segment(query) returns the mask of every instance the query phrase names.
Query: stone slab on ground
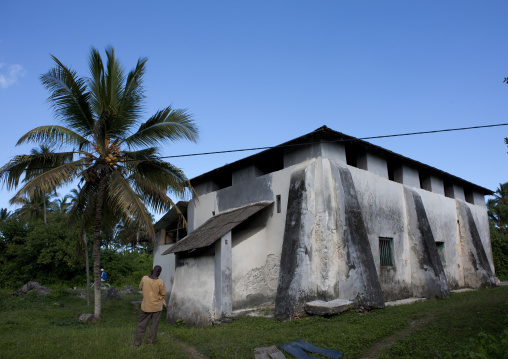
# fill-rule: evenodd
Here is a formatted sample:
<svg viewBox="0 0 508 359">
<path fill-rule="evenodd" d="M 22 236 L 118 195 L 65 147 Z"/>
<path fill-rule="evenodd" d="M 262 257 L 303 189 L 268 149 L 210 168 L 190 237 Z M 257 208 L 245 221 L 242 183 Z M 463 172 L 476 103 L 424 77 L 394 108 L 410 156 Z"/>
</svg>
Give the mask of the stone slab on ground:
<svg viewBox="0 0 508 359">
<path fill-rule="evenodd" d="M 341 313 L 349 309 L 353 305 L 353 301 L 342 299 L 336 299 L 331 301 L 314 300 L 316 301 L 307 302 L 304 307 L 304 309 L 308 314 L 315 315 L 333 315 Z"/>
<path fill-rule="evenodd" d="M 474 289 L 468 288 L 461 288 L 463 289 L 451 290 L 452 293 L 460 293 L 474 291 Z"/>
<path fill-rule="evenodd" d="M 418 302 L 421 302 L 426 300 L 426 298 L 407 298 L 405 299 L 388 302 L 385 303 L 385 306 L 394 306 L 410 304 Z"/>
<path fill-rule="evenodd" d="M 271 359 L 269 358 L 278 359 L 284 359 L 286 358 L 284 354 L 278 350 L 276 346 L 274 345 L 275 346 L 267 347 L 263 347 L 255 348 L 254 351 L 255 359 Z"/>
</svg>

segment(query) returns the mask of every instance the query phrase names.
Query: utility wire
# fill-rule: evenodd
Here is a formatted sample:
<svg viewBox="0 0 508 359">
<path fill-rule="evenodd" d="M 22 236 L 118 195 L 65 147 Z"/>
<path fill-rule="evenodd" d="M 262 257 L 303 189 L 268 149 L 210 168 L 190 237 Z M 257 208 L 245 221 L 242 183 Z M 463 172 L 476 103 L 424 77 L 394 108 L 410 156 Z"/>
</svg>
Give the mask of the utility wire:
<svg viewBox="0 0 508 359">
<path fill-rule="evenodd" d="M 504 123 L 502 124 L 498 124 L 479 126 L 438 130 L 426 131 L 409 133 L 386 135 L 367 137 L 358 138 L 344 139 L 329 141 L 322 141 L 325 143 L 352 142 L 350 141 L 375 139 L 407 136 L 416 135 L 437 133 L 446 132 L 467 130 L 485 128 L 504 126 L 508 126 L 508 123 Z M 189 154 L 180 155 L 164 156 L 158 158 L 177 158 L 186 157 L 207 155 L 229 153 L 235 152 L 252 151 L 286 147 L 305 146 L 313 143 L 298 143 L 300 144 L 281 145 L 275 146 L 241 149 L 220 151 Z"/>
<path fill-rule="evenodd" d="M 426 131 L 407 133 L 375 136 L 358 138 L 342 139 L 330 141 L 323 141 L 323 143 L 331 143 L 350 142 L 360 140 L 368 140 L 386 138 L 407 136 L 438 133 L 467 130 L 497 127 L 504 126 L 508 126 L 508 123 L 502 123 L 500 124 L 496 124 L 488 125 L 446 129 L 438 130 Z M 219 154 L 239 152 L 263 150 L 277 148 L 305 146 L 314 143 L 311 142 L 307 143 L 303 143 L 283 145 L 272 146 L 252 148 L 229 150 L 209 152 L 198 153 L 178 155 L 164 156 L 158 157 L 158 159 L 178 158 L 198 156 Z M 30 168 L 30 170 L 34 170 L 56 168 L 54 167 L 42 167 L 38 168 Z M 140 161 L 138 160 L 130 160 L 128 159 L 124 162 L 135 161 Z"/>
</svg>

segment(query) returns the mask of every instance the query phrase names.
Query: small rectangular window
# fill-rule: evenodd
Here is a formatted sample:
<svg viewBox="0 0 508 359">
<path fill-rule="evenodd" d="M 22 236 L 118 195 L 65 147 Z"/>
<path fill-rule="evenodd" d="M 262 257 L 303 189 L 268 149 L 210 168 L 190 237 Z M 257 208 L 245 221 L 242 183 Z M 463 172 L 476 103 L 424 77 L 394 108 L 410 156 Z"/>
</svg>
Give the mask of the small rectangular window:
<svg viewBox="0 0 508 359">
<path fill-rule="evenodd" d="M 281 213 L 281 195 L 277 195 L 276 197 L 277 213 Z"/>
<path fill-rule="evenodd" d="M 437 247 L 438 253 L 441 260 L 442 264 L 445 264 L 446 263 L 445 250 L 445 246 L 444 242 L 435 242 Z"/>
<path fill-rule="evenodd" d="M 391 238 L 380 237 L 379 239 L 379 243 L 380 261 L 381 266 L 394 266 L 393 245 L 393 239 Z"/>
<path fill-rule="evenodd" d="M 166 245 L 174 243 L 174 233 L 170 231 L 168 231 L 165 236 L 163 245 Z"/>
</svg>

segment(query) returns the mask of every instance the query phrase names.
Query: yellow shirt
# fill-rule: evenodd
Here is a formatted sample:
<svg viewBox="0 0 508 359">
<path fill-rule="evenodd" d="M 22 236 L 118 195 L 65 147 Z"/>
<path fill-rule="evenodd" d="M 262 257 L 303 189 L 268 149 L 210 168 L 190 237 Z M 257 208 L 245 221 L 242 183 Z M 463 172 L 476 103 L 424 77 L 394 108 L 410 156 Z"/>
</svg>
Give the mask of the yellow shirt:
<svg viewBox="0 0 508 359">
<path fill-rule="evenodd" d="M 166 291 L 165 285 L 162 279 L 152 279 L 145 275 L 140 282 L 139 287 L 143 293 L 143 300 L 141 306 L 141 311 L 149 313 L 161 311 L 163 308 L 164 298 Z"/>
</svg>

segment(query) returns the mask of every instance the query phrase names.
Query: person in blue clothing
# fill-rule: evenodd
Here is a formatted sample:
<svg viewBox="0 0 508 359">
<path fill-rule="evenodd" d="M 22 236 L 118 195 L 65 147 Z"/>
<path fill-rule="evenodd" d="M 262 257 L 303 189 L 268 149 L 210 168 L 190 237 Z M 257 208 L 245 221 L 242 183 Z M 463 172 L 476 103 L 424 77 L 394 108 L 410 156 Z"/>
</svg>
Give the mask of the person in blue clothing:
<svg viewBox="0 0 508 359">
<path fill-rule="evenodd" d="M 101 268 L 101 282 L 106 282 L 107 276 L 107 275 L 103 268 Z"/>
</svg>

